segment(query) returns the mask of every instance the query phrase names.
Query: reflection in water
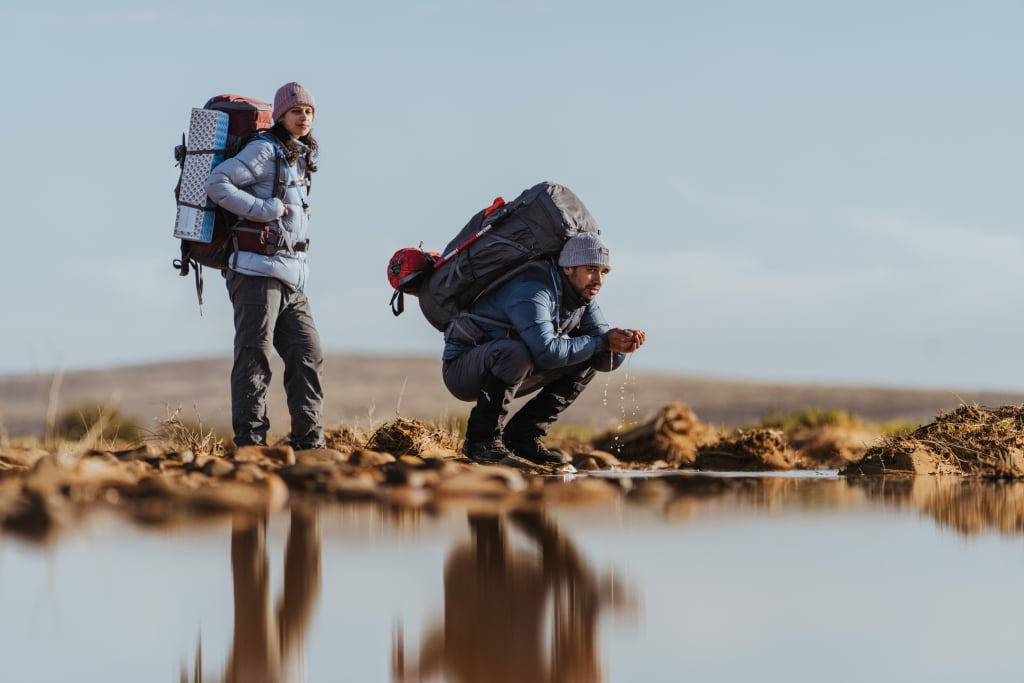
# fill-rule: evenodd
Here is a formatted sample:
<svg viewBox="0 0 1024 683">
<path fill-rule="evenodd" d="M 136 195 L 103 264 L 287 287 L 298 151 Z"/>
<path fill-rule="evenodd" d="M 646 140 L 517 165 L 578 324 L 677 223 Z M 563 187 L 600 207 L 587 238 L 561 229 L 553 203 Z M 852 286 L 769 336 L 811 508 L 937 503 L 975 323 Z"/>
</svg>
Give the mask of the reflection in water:
<svg viewBox="0 0 1024 683">
<path fill-rule="evenodd" d="M 392 680 L 399 683 L 432 679 L 458 683 L 496 683 L 529 682 L 594 683 L 604 680 L 598 630 L 601 613 L 627 606 L 623 591 L 614 576 L 598 575 L 572 541 L 551 520 L 559 505 L 547 509 L 521 509 L 507 514 L 472 512 L 467 516 L 470 540 L 451 549 L 444 566 L 444 616 L 428 626 L 414 649 L 408 653 L 402 629 L 397 627 L 392 647 Z M 860 510 L 873 501 L 901 510 L 913 510 L 965 535 L 994 531 L 1012 534 L 1024 533 L 1024 483 L 945 477 L 786 478 L 693 476 L 687 475 L 638 480 L 627 496 L 638 506 L 656 506 L 672 524 L 687 524 L 726 515 L 754 512 L 811 514 Z M 282 683 L 305 680 L 305 639 L 321 586 L 321 541 L 316 513 L 300 508 L 293 509 L 284 560 L 284 587 L 277 604 L 272 603 L 265 519 L 237 518 L 232 525 L 231 550 L 234 598 L 234 629 L 231 649 L 218 682 Z M 388 524 L 417 532 L 423 511 L 386 509 Z M 203 682 L 201 657 L 197 659 L 193 676 L 182 673 L 181 681 Z"/>
<path fill-rule="evenodd" d="M 568 538 L 561 536 L 552 522 L 539 511 L 521 509 L 506 516 L 470 513 L 471 543 L 455 548 L 447 559 L 444 577 L 444 614 L 442 622 L 431 627 L 423 640 L 415 665 L 407 666 L 401 629 L 395 635 L 392 679 L 396 681 L 416 681 L 443 675 L 445 680 L 471 683 L 537 682 L 590 683 L 602 680 L 597 643 L 598 618 L 605 607 L 623 607 L 623 591 L 613 576 L 597 577 Z M 522 532 L 535 547 L 517 548 L 510 537 L 510 526 Z"/>
<path fill-rule="evenodd" d="M 271 600 L 265 518 L 238 517 L 233 520 L 231 544 L 234 608 L 233 642 L 225 673 L 219 680 L 225 683 L 291 683 L 305 680 L 304 643 L 314 607 L 320 591 L 321 555 L 319 526 L 315 512 L 293 507 L 284 560 L 284 588 L 278 604 L 272 606 Z M 200 646 L 193 680 L 197 683 L 203 682 L 201 650 Z M 180 676 L 183 682 L 189 679 L 184 671 Z"/>
<path fill-rule="evenodd" d="M 780 511 L 786 509 L 817 510 L 838 510 L 863 505 L 865 498 L 864 492 L 851 488 L 844 479 L 834 478 L 762 477 L 726 477 L 714 475 L 685 475 L 664 478 L 668 488 L 666 510 L 668 517 L 677 522 L 686 521 L 698 515 L 705 517 L 723 513 L 732 514 L 749 510 L 764 511 Z"/>
<path fill-rule="evenodd" d="M 970 536 L 987 531 L 1015 534 L 1024 533 L 1024 481 L 951 476 L 896 476 L 846 477 L 827 479 L 697 476 L 665 476 L 665 484 L 672 492 L 667 495 L 666 512 L 673 520 L 686 520 L 696 515 L 750 509 L 769 511 L 797 507 L 803 510 L 856 508 L 868 501 L 879 501 L 890 507 L 915 511 L 933 518 L 939 524 Z"/>
<path fill-rule="evenodd" d="M 932 518 L 941 526 L 953 529 L 965 535 L 995 531 L 1006 534 L 1024 534 L 1024 481 L 945 476 L 853 477 L 819 481 L 805 478 L 705 477 L 665 477 L 665 485 L 670 489 L 665 510 L 673 520 L 686 520 L 696 515 L 749 508 L 771 510 L 797 507 L 801 509 L 829 509 L 856 508 L 868 501 L 879 501 L 889 507 L 912 510 Z"/>
<path fill-rule="evenodd" d="M 407 508 L 364 502 L 292 510 L 266 520 L 237 518 L 230 534 L 231 586 L 228 590 L 228 537 L 221 522 L 200 534 L 128 533 L 98 525 L 85 544 L 69 538 L 45 552 L 16 543 L 0 544 L 0 636 L 4 681 L 104 680 L 141 681 L 167 679 L 167 650 L 179 647 L 169 634 L 191 633 L 202 620 L 206 681 L 361 681 L 532 682 L 623 680 L 759 680 L 767 671 L 792 682 L 821 680 L 821 670 L 836 673 L 832 680 L 1017 680 L 1021 671 L 1015 647 L 1024 595 L 1016 575 L 1024 563 L 1024 482 L 945 477 L 725 476 L 679 474 L 657 477 L 551 479 L 540 491 L 514 501 L 447 500 L 444 505 Z M 643 590 L 643 627 L 609 633 L 607 620 L 623 604 L 621 589 L 605 575 L 607 566 L 628 568 L 630 582 Z M 320 564 L 335 555 L 360 561 L 322 582 Z M 836 647 L 853 642 L 864 655 L 835 668 Z M 147 605 L 146 628 L 130 627 L 122 616 L 135 611 Z M 189 663 L 181 681 L 203 681 L 203 662 Z M 406 624 L 390 641 L 394 614 L 405 614 Z M 513 504 L 531 506 L 529 511 L 497 514 Z"/>
<path fill-rule="evenodd" d="M 1006 534 L 1024 534 L 1024 482 L 955 477 L 917 477 L 910 478 L 879 478 L 851 479 L 852 485 L 862 488 L 872 497 L 900 507 L 908 506 L 935 519 L 941 526 L 951 528 L 965 535 L 996 531 Z"/>
</svg>

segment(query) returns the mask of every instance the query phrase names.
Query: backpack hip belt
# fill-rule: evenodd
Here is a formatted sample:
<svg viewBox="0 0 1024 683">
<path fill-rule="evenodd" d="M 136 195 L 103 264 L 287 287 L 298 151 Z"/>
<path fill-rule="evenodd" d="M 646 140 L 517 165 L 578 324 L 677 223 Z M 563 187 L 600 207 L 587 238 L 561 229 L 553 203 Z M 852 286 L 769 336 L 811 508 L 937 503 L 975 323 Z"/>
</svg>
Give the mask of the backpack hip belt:
<svg viewBox="0 0 1024 683">
<path fill-rule="evenodd" d="M 236 251 L 245 251 L 269 256 L 273 256 L 280 252 L 308 252 L 310 243 L 308 239 L 304 241 L 291 243 L 286 238 L 286 232 L 276 230 L 271 224 L 261 224 L 246 220 L 241 220 L 232 228 L 234 244 Z"/>
</svg>

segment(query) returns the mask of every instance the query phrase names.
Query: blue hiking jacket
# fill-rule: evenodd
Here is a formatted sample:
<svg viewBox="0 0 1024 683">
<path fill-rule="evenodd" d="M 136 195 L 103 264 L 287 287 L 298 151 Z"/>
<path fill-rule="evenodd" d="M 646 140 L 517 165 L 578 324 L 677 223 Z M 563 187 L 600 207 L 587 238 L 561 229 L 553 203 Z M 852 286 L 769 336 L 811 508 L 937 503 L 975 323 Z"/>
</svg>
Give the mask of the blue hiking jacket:
<svg viewBox="0 0 1024 683">
<path fill-rule="evenodd" d="M 483 341 L 512 338 L 521 340 L 526 344 L 536 367 L 541 370 L 561 368 L 593 360 L 597 369 L 607 371 L 617 368 L 624 360 L 627 354 L 610 352 L 605 334 L 610 328 L 596 301 L 588 303 L 574 291 L 561 269 L 551 261 L 541 260 L 532 263 L 516 276 L 496 290 L 481 297 L 468 311 L 487 338 Z M 455 358 L 473 346 L 462 341 L 452 340 L 446 343 L 442 358 L 447 361 Z"/>
</svg>

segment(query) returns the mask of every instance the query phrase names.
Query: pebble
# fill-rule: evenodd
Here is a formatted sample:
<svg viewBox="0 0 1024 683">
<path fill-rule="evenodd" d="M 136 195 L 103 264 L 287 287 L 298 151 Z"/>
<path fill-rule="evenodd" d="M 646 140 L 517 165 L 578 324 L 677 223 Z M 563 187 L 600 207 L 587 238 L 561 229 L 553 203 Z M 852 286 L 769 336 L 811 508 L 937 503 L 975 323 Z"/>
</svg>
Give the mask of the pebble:
<svg viewBox="0 0 1024 683">
<path fill-rule="evenodd" d="M 288 465 L 295 464 L 296 460 L 296 455 L 294 449 L 290 446 L 285 445 L 283 446 L 243 446 L 238 448 L 232 455 L 232 459 L 237 462 L 259 462 L 265 459 Z"/>
<path fill-rule="evenodd" d="M 235 466 L 226 460 L 214 457 L 209 459 L 202 468 L 203 473 L 214 478 L 223 478 L 228 476 L 233 473 Z"/>
<path fill-rule="evenodd" d="M 308 449 L 295 451 L 295 462 L 305 464 L 325 462 L 323 463 L 344 463 L 347 459 L 346 455 L 340 451 L 332 448 L 322 448 L 318 449 Z"/>
<path fill-rule="evenodd" d="M 378 467 L 382 465 L 395 462 L 396 458 L 389 453 L 385 453 L 366 449 L 357 449 L 348 457 L 348 463 L 364 468 Z"/>
</svg>

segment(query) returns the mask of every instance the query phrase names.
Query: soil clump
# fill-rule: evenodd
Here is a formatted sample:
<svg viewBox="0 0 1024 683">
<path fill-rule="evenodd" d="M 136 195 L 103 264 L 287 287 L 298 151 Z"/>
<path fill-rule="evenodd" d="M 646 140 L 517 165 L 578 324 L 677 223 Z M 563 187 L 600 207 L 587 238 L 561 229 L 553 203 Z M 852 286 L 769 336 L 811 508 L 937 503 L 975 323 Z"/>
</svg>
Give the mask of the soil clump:
<svg viewBox="0 0 1024 683">
<path fill-rule="evenodd" d="M 786 432 L 786 438 L 797 455 L 799 466 L 807 469 L 824 468 L 834 468 L 841 469 L 861 460 L 870 446 L 881 438 L 881 434 L 868 428 L 854 420 L 830 424 L 800 428 Z"/>
<path fill-rule="evenodd" d="M 773 471 L 793 469 L 797 464 L 797 456 L 781 431 L 769 429 L 754 429 L 747 431 L 742 431 L 734 436 L 720 437 L 715 443 L 699 447 L 694 465 L 697 469 L 709 471 Z"/>
<path fill-rule="evenodd" d="M 627 467 L 662 465 L 711 471 L 763 471 L 800 469 L 841 468 L 859 460 L 872 440 L 879 436 L 852 418 L 834 418 L 824 424 L 797 424 L 790 429 L 752 428 L 726 433 L 701 421 L 692 409 L 682 403 L 673 403 L 664 407 L 649 420 L 620 433 L 609 431 L 594 439 L 594 449 L 618 459 Z"/>
<path fill-rule="evenodd" d="M 881 444 L 868 449 L 862 459 L 846 468 L 844 474 L 855 475 L 903 474 L 910 475 L 969 475 L 996 478 L 1016 479 L 1024 477 L 1024 406 L 1004 406 L 994 410 L 981 407 L 964 405 L 957 409 L 940 414 L 935 421 L 920 427 L 909 434 L 889 437 Z"/>
<path fill-rule="evenodd" d="M 665 406 L 651 419 L 621 433 L 608 432 L 596 438 L 593 445 L 596 450 L 612 453 L 622 462 L 633 463 L 649 463 L 661 460 L 671 466 L 686 466 L 695 464 L 699 447 L 715 442 L 717 435 L 715 430 L 699 420 L 694 411 L 687 405 L 677 402 Z"/>
</svg>

